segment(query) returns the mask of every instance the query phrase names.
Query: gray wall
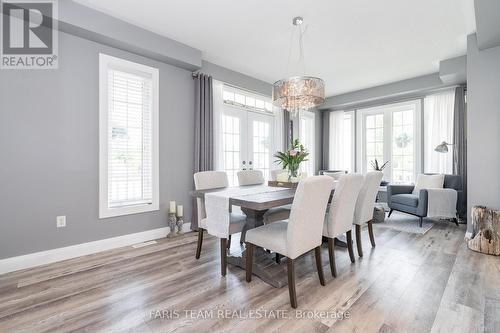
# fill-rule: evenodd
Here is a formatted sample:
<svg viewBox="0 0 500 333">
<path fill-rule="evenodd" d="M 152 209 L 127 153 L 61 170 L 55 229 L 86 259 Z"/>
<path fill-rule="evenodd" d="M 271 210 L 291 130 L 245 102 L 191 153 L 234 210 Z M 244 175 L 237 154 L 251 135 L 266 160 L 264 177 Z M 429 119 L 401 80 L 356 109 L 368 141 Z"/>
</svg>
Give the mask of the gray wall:
<svg viewBox="0 0 500 333">
<path fill-rule="evenodd" d="M 385 104 L 400 100 L 412 99 L 420 97 L 427 92 L 460 83 L 464 83 L 463 79 L 458 78 L 457 82 L 450 81 L 445 83 L 441 80 L 439 72 L 431 74 L 391 83 L 339 95 L 328 97 L 325 102 L 320 108 L 323 110 L 343 110 L 368 106 Z"/>
<path fill-rule="evenodd" d="M 186 206 L 186 216 L 190 216 L 190 203 L 188 191 L 192 186 L 193 152 L 193 103 L 194 88 L 191 72 L 60 32 L 59 57 L 59 70 L 24 71 L 20 70 L 0 71 L 0 153 L 2 157 L 0 168 L 0 259 L 13 256 L 107 238 L 166 226 L 166 203 L 170 200 L 176 200 Z M 160 68 L 160 211 L 98 220 L 98 57 L 100 52 Z M 56 229 L 56 215 L 67 215 L 67 227 Z"/>
<path fill-rule="evenodd" d="M 475 205 L 483 205 L 496 209 L 500 209 L 500 86 L 500 46 L 480 51 L 477 45 L 476 34 L 468 36 L 467 69 L 467 100 L 468 104 L 467 125 L 467 130 L 468 200 L 468 209 Z"/>
<path fill-rule="evenodd" d="M 202 67 L 200 70 L 200 72 L 211 75 L 217 80 L 233 85 L 237 87 L 245 89 L 262 94 L 267 96 L 271 96 L 272 92 L 272 84 L 254 78 L 228 69 L 223 67 L 206 61 L 202 61 Z"/>
</svg>

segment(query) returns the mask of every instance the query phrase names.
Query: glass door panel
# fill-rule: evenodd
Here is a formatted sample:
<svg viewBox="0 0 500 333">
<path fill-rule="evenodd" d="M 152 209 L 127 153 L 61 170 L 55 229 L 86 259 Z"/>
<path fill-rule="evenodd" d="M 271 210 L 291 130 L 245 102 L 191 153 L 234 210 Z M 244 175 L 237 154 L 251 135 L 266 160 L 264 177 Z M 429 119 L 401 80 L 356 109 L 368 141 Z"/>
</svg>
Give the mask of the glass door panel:
<svg viewBox="0 0 500 333">
<path fill-rule="evenodd" d="M 272 164 L 274 143 L 273 124 L 274 118 L 268 115 L 251 112 L 248 112 L 248 169 L 253 169 L 262 171 L 266 180 L 270 178 L 270 168 Z"/>
<path fill-rule="evenodd" d="M 384 163 L 384 114 L 371 114 L 365 116 L 365 160 L 367 164 L 366 170 L 372 170 L 371 163 L 374 163 L 376 159 L 380 165 Z"/>
<path fill-rule="evenodd" d="M 414 156 L 414 110 L 406 110 L 402 111 L 396 111 L 392 113 L 392 142 L 392 180 L 396 183 L 410 183 L 414 182 L 414 176 L 415 172 L 414 167 L 415 163 Z"/>
<path fill-rule="evenodd" d="M 222 150 L 221 155 L 223 171 L 227 173 L 230 186 L 238 185 L 237 172 L 242 168 L 242 164 L 245 159 L 246 152 L 244 142 L 246 142 L 246 114 L 239 110 L 225 110 L 221 116 L 221 145 Z"/>
</svg>

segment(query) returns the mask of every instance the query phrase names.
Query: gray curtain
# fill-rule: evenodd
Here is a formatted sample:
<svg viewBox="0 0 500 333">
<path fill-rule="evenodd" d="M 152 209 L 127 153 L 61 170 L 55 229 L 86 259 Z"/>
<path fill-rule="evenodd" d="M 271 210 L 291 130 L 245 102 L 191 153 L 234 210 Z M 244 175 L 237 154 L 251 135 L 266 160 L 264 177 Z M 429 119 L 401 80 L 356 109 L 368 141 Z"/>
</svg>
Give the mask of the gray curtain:
<svg viewBox="0 0 500 333">
<path fill-rule="evenodd" d="M 461 183 L 464 194 L 464 198 L 466 201 L 467 191 L 467 140 L 466 125 L 467 117 L 465 97 L 466 91 L 465 86 L 460 86 L 455 89 L 454 121 L 453 128 L 453 173 L 460 176 Z"/>
<path fill-rule="evenodd" d="M 211 76 L 203 74 L 199 74 L 194 78 L 195 88 L 195 120 L 194 129 L 195 145 L 194 150 L 195 154 L 194 159 L 194 172 L 205 171 L 214 169 L 214 135 L 213 131 L 214 123 L 213 98 L 213 81 Z M 198 230 L 198 219 L 197 214 L 196 199 L 193 197 L 192 209 L 191 230 Z"/>
<path fill-rule="evenodd" d="M 321 113 L 322 121 L 322 158 L 321 169 L 324 170 L 329 170 L 329 120 L 330 112 L 328 111 L 324 111 Z"/>
<path fill-rule="evenodd" d="M 287 110 L 283 110 L 283 151 L 287 151 L 289 149 L 291 142 L 291 135 L 292 137 L 291 128 L 291 119 L 290 114 Z"/>
</svg>

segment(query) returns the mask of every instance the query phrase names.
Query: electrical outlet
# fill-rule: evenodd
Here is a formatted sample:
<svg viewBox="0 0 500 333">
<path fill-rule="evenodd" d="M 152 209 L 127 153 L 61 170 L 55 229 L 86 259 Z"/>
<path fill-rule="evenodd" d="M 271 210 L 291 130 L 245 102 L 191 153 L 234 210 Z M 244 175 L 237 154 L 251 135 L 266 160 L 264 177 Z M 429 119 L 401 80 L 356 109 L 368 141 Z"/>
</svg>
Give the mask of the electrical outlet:
<svg viewBox="0 0 500 333">
<path fill-rule="evenodd" d="M 57 216 L 56 218 L 56 222 L 57 228 L 65 227 L 66 225 L 66 216 Z"/>
</svg>

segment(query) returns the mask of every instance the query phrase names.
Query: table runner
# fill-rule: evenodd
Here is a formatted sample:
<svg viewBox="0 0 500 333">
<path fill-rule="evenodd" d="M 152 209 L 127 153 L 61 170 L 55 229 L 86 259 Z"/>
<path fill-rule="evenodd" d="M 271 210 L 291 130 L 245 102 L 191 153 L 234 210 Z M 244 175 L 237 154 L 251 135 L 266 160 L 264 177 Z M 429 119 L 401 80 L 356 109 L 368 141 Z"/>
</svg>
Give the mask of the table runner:
<svg viewBox="0 0 500 333">
<path fill-rule="evenodd" d="M 205 193 L 205 200 L 206 220 L 208 233 L 220 238 L 227 238 L 229 235 L 229 228 L 231 215 L 230 210 L 229 199 L 233 197 L 254 194 L 282 191 L 288 191 L 288 188 L 271 187 L 263 185 L 258 186 L 240 187 L 232 187 L 212 193 Z"/>
</svg>

